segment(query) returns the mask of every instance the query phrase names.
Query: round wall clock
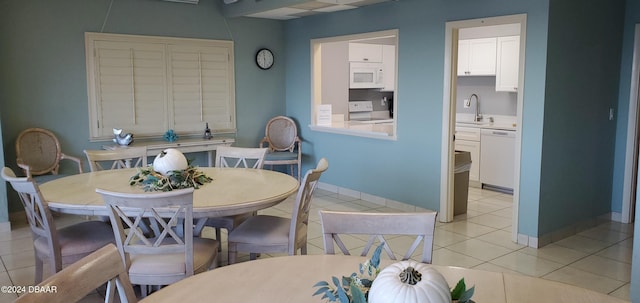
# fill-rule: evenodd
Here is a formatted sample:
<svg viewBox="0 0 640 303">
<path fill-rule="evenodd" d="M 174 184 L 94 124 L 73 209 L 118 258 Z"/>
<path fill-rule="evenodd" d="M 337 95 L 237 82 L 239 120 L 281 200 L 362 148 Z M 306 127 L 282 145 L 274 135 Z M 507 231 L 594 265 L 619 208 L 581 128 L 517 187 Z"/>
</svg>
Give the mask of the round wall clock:
<svg viewBox="0 0 640 303">
<path fill-rule="evenodd" d="M 274 63 L 274 56 L 271 50 L 267 49 L 268 48 L 264 48 L 259 50 L 256 54 L 256 62 L 259 68 L 266 70 L 272 67 Z"/>
</svg>

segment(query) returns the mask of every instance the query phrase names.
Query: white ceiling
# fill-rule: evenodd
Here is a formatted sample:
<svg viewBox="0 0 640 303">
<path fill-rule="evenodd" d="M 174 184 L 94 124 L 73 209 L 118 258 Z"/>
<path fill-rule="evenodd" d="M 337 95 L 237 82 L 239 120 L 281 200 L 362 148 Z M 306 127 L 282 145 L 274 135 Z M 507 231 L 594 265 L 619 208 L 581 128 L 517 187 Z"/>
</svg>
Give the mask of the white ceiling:
<svg viewBox="0 0 640 303">
<path fill-rule="evenodd" d="M 353 9 L 364 6 L 383 2 L 392 1 L 390 0 L 313 0 L 275 9 L 268 10 L 246 15 L 248 17 L 265 18 L 272 19 L 285 20 L 298 18 L 318 14 Z"/>
</svg>

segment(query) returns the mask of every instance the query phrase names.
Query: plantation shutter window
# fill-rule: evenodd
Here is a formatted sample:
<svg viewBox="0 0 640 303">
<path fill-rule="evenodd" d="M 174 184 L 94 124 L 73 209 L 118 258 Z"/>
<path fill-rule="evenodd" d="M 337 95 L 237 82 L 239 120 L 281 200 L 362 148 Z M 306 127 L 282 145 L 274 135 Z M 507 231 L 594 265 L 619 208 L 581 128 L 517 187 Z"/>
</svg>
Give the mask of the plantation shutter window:
<svg viewBox="0 0 640 303">
<path fill-rule="evenodd" d="M 87 67 L 91 140 L 99 141 L 113 138 L 113 128 L 121 128 L 139 138 L 161 137 L 167 130 L 172 129 L 180 135 L 201 135 L 206 123 L 217 133 L 235 133 L 235 94 L 233 52 L 233 43 L 229 41 L 208 40 L 86 33 Z"/>
<path fill-rule="evenodd" d="M 171 108 L 174 118 L 174 127 L 184 131 L 201 132 L 203 123 L 207 122 L 215 129 L 232 129 L 231 120 L 228 114 L 231 110 L 230 105 L 230 97 L 233 93 L 230 84 L 228 57 L 230 56 L 228 48 L 212 47 L 189 47 L 169 45 L 170 67 L 169 77 L 170 81 Z"/>
</svg>

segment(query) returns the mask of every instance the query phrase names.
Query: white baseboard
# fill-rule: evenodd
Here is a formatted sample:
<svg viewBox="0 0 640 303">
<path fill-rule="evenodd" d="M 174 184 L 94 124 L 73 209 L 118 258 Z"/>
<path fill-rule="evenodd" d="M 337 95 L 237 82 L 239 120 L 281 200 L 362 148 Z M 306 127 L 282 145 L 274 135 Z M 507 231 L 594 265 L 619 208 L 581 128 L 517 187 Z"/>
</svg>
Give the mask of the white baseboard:
<svg viewBox="0 0 640 303">
<path fill-rule="evenodd" d="M 524 245 L 534 248 L 539 248 L 577 234 L 594 227 L 604 222 L 613 221 L 617 213 L 608 213 L 591 219 L 587 219 L 563 228 L 558 229 L 548 233 L 541 235 L 537 238 L 521 234 L 518 234 L 518 243 Z"/>
<path fill-rule="evenodd" d="M 11 230 L 11 222 L 9 221 L 5 222 L 0 222 L 0 232 L 10 232 Z"/>
<path fill-rule="evenodd" d="M 338 192 L 338 188 L 337 186 L 321 182 L 318 182 L 317 188 L 320 189 L 328 191 L 333 193 L 337 193 Z"/>
<path fill-rule="evenodd" d="M 538 238 L 522 234 L 518 234 L 517 239 L 517 243 L 523 245 L 534 248 L 539 248 L 540 243 Z"/>
<path fill-rule="evenodd" d="M 596 226 L 605 221 L 612 221 L 621 222 L 621 213 L 608 213 L 592 219 L 588 219 L 574 224 L 570 226 L 556 230 L 538 237 L 529 236 L 524 234 L 518 234 L 517 239 L 518 244 L 525 245 L 534 248 L 540 248 L 549 244 L 579 233 L 583 231 Z M 379 205 L 406 211 L 424 211 L 429 209 L 423 208 L 409 204 L 372 195 L 326 183 L 318 182 L 318 188 L 331 192 L 363 200 Z"/>
<path fill-rule="evenodd" d="M 373 203 L 379 205 L 397 209 L 405 211 L 427 211 L 428 209 L 416 206 L 402 202 L 388 199 L 381 197 L 357 191 L 351 189 L 345 188 L 330 184 L 319 182 L 317 188 L 341 195 L 347 196 Z"/>
<path fill-rule="evenodd" d="M 615 222 L 619 222 L 622 223 L 622 213 L 618 212 L 612 212 L 610 216 L 610 220 Z"/>
</svg>

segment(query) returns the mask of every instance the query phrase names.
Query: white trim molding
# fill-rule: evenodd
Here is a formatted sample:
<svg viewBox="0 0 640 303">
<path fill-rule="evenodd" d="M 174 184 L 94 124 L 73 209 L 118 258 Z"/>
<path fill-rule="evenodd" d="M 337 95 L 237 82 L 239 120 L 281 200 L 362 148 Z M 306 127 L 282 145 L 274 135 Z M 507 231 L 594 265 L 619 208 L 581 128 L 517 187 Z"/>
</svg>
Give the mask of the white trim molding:
<svg viewBox="0 0 640 303">
<path fill-rule="evenodd" d="M 454 147 L 453 136 L 455 128 L 455 102 L 451 102 L 455 97 L 457 57 L 451 55 L 457 53 L 457 48 L 458 30 L 464 28 L 479 27 L 492 25 L 515 24 L 520 24 L 520 50 L 517 103 L 517 113 L 516 148 L 514 172 L 512 235 L 512 241 L 519 242 L 521 237 L 518 233 L 520 182 L 521 147 L 522 137 L 522 122 L 524 94 L 525 57 L 526 43 L 526 34 L 527 14 L 522 14 L 446 22 L 445 27 L 445 44 L 443 99 L 441 155 L 440 192 L 440 212 L 439 221 L 444 222 L 450 222 L 453 218 L 453 185 Z M 532 242 L 527 239 L 527 243 Z"/>
<path fill-rule="evenodd" d="M 8 222 L 0 222 L 0 232 L 10 232 L 11 230 L 11 222 L 7 221 Z"/>
<path fill-rule="evenodd" d="M 633 217 L 635 201 L 632 196 L 632 193 L 637 184 L 633 184 L 634 174 L 637 176 L 637 163 L 634 161 L 637 154 L 638 141 L 637 143 L 638 118 L 640 107 L 638 103 L 640 102 L 639 90 L 640 72 L 640 24 L 636 24 L 635 30 L 634 47 L 632 63 L 628 117 L 627 135 L 626 144 L 626 153 L 624 163 L 624 170 L 621 223 L 628 223 L 633 222 Z"/>
<path fill-rule="evenodd" d="M 377 196 L 334 185 L 321 182 L 319 182 L 316 188 L 340 195 L 346 196 L 370 202 L 377 205 L 384 206 L 408 212 L 421 211 L 426 211 L 431 209 L 428 209 L 398 201 L 392 200 Z"/>
</svg>

